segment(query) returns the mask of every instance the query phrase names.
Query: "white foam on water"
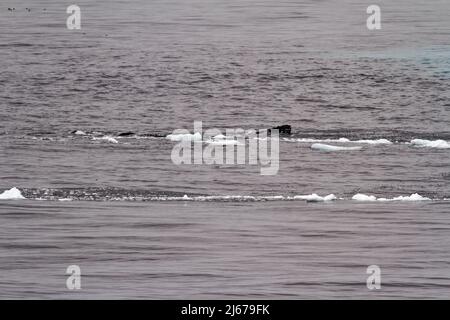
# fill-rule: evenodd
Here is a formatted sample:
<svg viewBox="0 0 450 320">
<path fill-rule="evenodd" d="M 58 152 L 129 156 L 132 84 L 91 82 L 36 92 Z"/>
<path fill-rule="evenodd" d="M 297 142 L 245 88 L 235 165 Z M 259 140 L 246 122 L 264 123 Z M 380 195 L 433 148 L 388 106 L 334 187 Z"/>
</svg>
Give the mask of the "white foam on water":
<svg viewBox="0 0 450 320">
<path fill-rule="evenodd" d="M 104 136 L 102 137 L 94 137 L 93 140 L 101 140 L 106 141 L 112 143 L 116 143 L 114 144 L 120 143 L 116 139 L 110 136 Z"/>
<path fill-rule="evenodd" d="M 14 187 L 9 190 L 7 190 L 0 194 L 0 200 L 15 200 L 26 199 L 21 193 L 21 191 L 15 187 Z"/>
<path fill-rule="evenodd" d="M 450 143 L 446 141 L 442 140 L 430 140 L 418 139 L 414 139 L 409 143 L 413 145 L 413 146 L 422 147 L 437 148 L 442 149 L 446 149 L 450 148 Z"/>
<path fill-rule="evenodd" d="M 202 139 L 202 135 L 198 132 L 197 132 L 193 134 L 170 134 L 166 136 L 166 139 L 173 141 L 201 141 Z"/>
<path fill-rule="evenodd" d="M 315 144 L 311 145 L 311 149 L 328 152 L 341 151 L 355 151 L 360 150 L 363 148 L 361 147 L 350 147 L 336 146 L 319 143 L 313 143 Z"/>
</svg>

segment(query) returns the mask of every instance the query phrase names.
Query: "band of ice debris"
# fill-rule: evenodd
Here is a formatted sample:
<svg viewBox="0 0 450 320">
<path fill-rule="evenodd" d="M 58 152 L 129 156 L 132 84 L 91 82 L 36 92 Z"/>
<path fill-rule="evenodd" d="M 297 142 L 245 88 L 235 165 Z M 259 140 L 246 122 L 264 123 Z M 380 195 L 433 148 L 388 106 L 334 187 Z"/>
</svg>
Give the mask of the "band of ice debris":
<svg viewBox="0 0 450 320">
<path fill-rule="evenodd" d="M 450 141 L 439 139 L 435 140 L 419 139 L 412 139 L 406 142 L 392 141 L 384 138 L 376 139 L 365 139 L 351 140 L 345 137 L 337 138 L 302 138 L 282 137 L 280 141 L 288 142 L 307 143 L 312 143 L 311 148 L 316 150 L 325 151 L 354 151 L 361 150 L 363 147 L 351 147 L 330 145 L 327 143 L 353 144 L 372 145 L 410 145 L 415 147 L 444 149 L 450 149 Z M 240 143 L 233 137 L 229 137 L 222 134 L 203 140 L 202 134 L 198 132 L 191 134 L 176 134 L 162 135 L 158 134 L 152 135 L 142 135 L 132 132 L 128 132 L 117 134 L 103 134 L 100 132 L 93 132 L 91 133 L 80 130 L 76 130 L 71 133 L 74 137 L 90 138 L 90 140 L 116 144 L 118 144 L 122 138 L 131 139 L 162 138 L 175 142 L 185 141 L 200 142 L 218 145 L 237 145 Z M 54 140 L 54 138 L 41 138 L 33 137 L 33 139 L 50 140 Z M 255 139 L 260 139 L 256 137 Z"/>
<path fill-rule="evenodd" d="M 449 201 L 450 199 L 446 198 L 440 199 L 433 199 L 422 196 L 417 193 L 412 194 L 408 196 L 400 196 L 392 198 L 377 197 L 372 195 L 356 194 L 350 199 L 341 197 L 339 198 L 332 194 L 321 196 L 314 193 L 309 195 L 305 195 L 285 196 L 281 195 L 273 196 L 260 196 L 238 195 L 206 196 L 190 196 L 186 195 L 182 196 L 161 196 L 139 197 L 116 197 L 108 199 L 110 201 L 134 201 L 138 200 L 153 201 L 287 201 L 303 200 L 309 202 L 326 202 L 338 200 L 351 200 L 365 202 L 372 202 L 377 201 L 381 202 L 396 201 Z M 22 200 L 26 199 L 18 188 L 14 187 L 0 194 L 0 200 Z M 78 200 L 75 198 L 54 198 L 50 199 L 40 198 L 31 198 L 28 200 L 50 200 L 67 201 Z"/>
</svg>

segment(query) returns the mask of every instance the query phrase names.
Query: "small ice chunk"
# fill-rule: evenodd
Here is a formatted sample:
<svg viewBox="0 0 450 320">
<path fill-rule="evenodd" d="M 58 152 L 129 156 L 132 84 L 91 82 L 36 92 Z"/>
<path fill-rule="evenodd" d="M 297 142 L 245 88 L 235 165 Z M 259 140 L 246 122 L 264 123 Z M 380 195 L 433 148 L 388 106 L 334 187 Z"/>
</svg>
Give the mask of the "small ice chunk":
<svg viewBox="0 0 450 320">
<path fill-rule="evenodd" d="M 207 143 L 213 145 L 243 145 L 236 140 L 208 140 Z"/>
<path fill-rule="evenodd" d="M 112 143 L 116 143 L 114 144 L 120 143 L 116 139 L 110 136 L 105 136 L 101 137 L 94 137 L 93 140 L 102 140 Z"/>
<path fill-rule="evenodd" d="M 172 141 L 201 141 L 202 139 L 202 135 L 198 132 L 197 132 L 193 134 L 171 134 L 166 136 L 166 139 L 168 139 Z"/>
<path fill-rule="evenodd" d="M 413 194 L 409 195 L 411 196 L 400 196 L 392 199 L 395 201 L 428 201 L 432 199 L 425 197 L 424 197 L 417 193 Z"/>
<path fill-rule="evenodd" d="M 412 141 L 411 139 L 411 144 L 418 147 L 426 147 L 433 148 L 446 149 L 450 148 L 450 143 L 446 141 L 442 140 L 433 140 L 435 141 L 420 139 L 413 139 Z"/>
<path fill-rule="evenodd" d="M 369 144 L 385 144 L 389 145 L 393 143 L 389 140 L 385 139 L 379 139 L 375 140 L 363 140 L 349 141 L 354 143 Z"/>
<path fill-rule="evenodd" d="M 328 152 L 339 151 L 353 151 L 360 150 L 363 148 L 361 147 L 350 147 L 336 146 L 318 143 L 314 143 L 311 147 L 312 149 L 322 151 Z"/>
<path fill-rule="evenodd" d="M 324 197 L 318 195 L 314 193 L 315 194 L 305 195 L 300 195 L 294 196 L 294 200 L 305 200 L 311 202 L 315 202 L 330 201 L 335 200 L 337 199 L 335 195 L 333 194 L 328 195 Z"/>
<path fill-rule="evenodd" d="M 0 200 L 14 200 L 25 199 L 21 193 L 21 191 L 15 187 L 14 187 L 9 190 L 7 190 L 0 194 Z"/>
<path fill-rule="evenodd" d="M 376 197 L 372 195 L 370 196 L 363 194 L 357 193 L 359 194 L 355 194 L 352 198 L 352 200 L 361 201 L 376 201 L 377 199 Z"/>
</svg>

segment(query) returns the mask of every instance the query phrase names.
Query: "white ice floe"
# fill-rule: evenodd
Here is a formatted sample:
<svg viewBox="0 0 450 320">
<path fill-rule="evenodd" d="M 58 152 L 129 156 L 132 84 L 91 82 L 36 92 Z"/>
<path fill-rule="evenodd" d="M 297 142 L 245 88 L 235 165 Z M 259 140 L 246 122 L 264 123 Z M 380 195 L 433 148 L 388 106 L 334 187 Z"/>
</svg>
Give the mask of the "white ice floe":
<svg viewBox="0 0 450 320">
<path fill-rule="evenodd" d="M 101 140 L 106 141 L 112 143 L 116 143 L 114 144 L 120 143 L 116 139 L 110 136 L 104 136 L 102 137 L 94 137 L 93 140 Z"/>
<path fill-rule="evenodd" d="M 286 196 L 281 195 L 267 196 L 260 196 L 238 195 L 233 195 L 211 196 L 198 196 L 190 197 L 186 195 L 182 197 L 158 197 L 152 199 L 154 200 L 180 200 L 203 201 L 272 201 L 295 200 L 305 200 L 311 202 L 321 202 L 337 200 L 337 197 L 333 194 L 328 195 L 323 197 L 316 194 L 312 194 L 308 195 Z"/>
<path fill-rule="evenodd" d="M 298 195 L 293 197 L 294 200 L 304 200 L 312 202 L 319 202 L 336 200 L 337 198 L 334 194 L 330 194 L 324 197 L 318 195 L 314 193 L 315 194 L 305 195 Z"/>
<path fill-rule="evenodd" d="M 372 195 L 358 194 L 354 195 L 351 200 L 362 201 L 427 201 L 431 200 L 430 198 L 419 195 L 421 194 L 416 193 L 414 194 L 409 195 L 411 196 L 401 196 L 395 197 L 391 199 L 385 198 L 378 198 Z"/>
<path fill-rule="evenodd" d="M 295 142 L 310 143 L 318 143 L 322 142 L 333 143 L 349 143 L 366 144 L 370 144 L 374 145 L 379 144 L 392 144 L 391 140 L 385 139 L 375 139 L 373 140 L 369 139 L 355 140 L 351 140 L 347 138 L 341 137 L 343 138 L 335 139 L 326 139 L 304 138 L 296 139 L 286 138 L 282 139 L 285 141 Z"/>
<path fill-rule="evenodd" d="M 433 140 L 416 139 L 412 139 L 410 143 L 415 146 L 420 147 L 426 147 L 433 148 L 446 149 L 450 148 L 450 143 L 446 141 L 442 140 Z"/>
<path fill-rule="evenodd" d="M 78 135 L 86 135 L 86 133 L 84 131 L 78 130 L 73 134 Z"/>
<path fill-rule="evenodd" d="M 402 196 L 396 197 L 391 200 L 395 201 L 427 201 L 431 200 L 430 198 L 421 196 L 420 194 L 414 193 L 416 194 L 412 194 L 409 196 Z"/>
<path fill-rule="evenodd" d="M 214 136 L 206 141 L 205 142 L 209 144 L 216 145 L 243 145 L 243 143 L 235 139 L 237 137 L 233 136 L 226 136 L 222 134 L 220 134 L 215 136 Z"/>
<path fill-rule="evenodd" d="M 327 152 L 340 151 L 353 151 L 360 150 L 363 148 L 361 147 L 352 147 L 336 146 L 319 143 L 313 143 L 315 144 L 311 145 L 311 149 L 323 151 Z"/>
<path fill-rule="evenodd" d="M 386 144 L 388 145 L 393 144 L 390 140 L 384 139 L 378 139 L 374 140 L 362 140 L 348 141 L 352 143 L 369 144 Z"/>
<path fill-rule="evenodd" d="M 374 196 L 370 196 L 363 194 L 358 194 L 360 193 L 356 194 L 352 197 L 352 200 L 361 201 L 375 201 L 378 199 Z"/>
<path fill-rule="evenodd" d="M 293 139 L 291 138 L 283 138 L 284 141 L 297 142 L 307 143 L 326 142 L 337 142 L 344 143 L 351 142 L 350 140 L 346 138 L 332 139 L 324 139 L 306 138 Z"/>
<path fill-rule="evenodd" d="M 264 196 L 259 198 L 262 200 L 268 200 L 270 201 L 283 200 L 287 199 L 283 196 L 281 195 L 278 195 L 274 196 Z"/>
<path fill-rule="evenodd" d="M 226 140 L 209 140 L 205 142 L 212 145 L 243 145 L 239 141 L 230 139 Z"/>
<path fill-rule="evenodd" d="M 166 139 L 168 139 L 172 141 L 201 141 L 202 139 L 202 135 L 198 132 L 194 133 L 196 134 L 170 134 L 166 136 Z"/>
<path fill-rule="evenodd" d="M 0 200 L 14 200 L 25 199 L 21 193 L 21 191 L 15 187 L 14 187 L 9 190 L 7 190 L 0 194 Z"/>
</svg>

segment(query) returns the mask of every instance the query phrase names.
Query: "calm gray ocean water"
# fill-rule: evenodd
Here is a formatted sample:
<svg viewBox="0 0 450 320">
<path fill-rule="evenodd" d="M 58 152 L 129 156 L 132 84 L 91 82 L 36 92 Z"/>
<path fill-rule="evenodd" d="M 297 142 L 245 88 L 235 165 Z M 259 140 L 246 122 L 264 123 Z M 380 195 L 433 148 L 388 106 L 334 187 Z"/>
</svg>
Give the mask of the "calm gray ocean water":
<svg viewBox="0 0 450 320">
<path fill-rule="evenodd" d="M 81 8 L 82 30 L 66 30 L 67 2 L 54 0 L 20 1 L 5 0 L 0 7 L 0 198 L 9 198 L 7 190 L 17 187 L 26 200 L 0 199 L 0 299 L 21 298 L 181 298 L 450 298 L 450 21 L 450 1 L 378 0 L 382 13 L 382 30 L 368 31 L 366 25 L 368 1 L 258 0 L 76 1 Z M 280 167 L 277 175 L 263 177 L 256 165 L 173 165 L 170 156 L 175 143 L 164 138 L 175 129 L 193 130 L 193 121 L 202 121 L 204 128 L 267 128 L 290 123 L 293 134 L 280 140 Z M 67 290 L 65 269 L 71 264 L 82 267 L 82 291 Z M 381 266 L 382 289 L 371 291 L 366 288 L 366 267 L 373 264 Z M 361 150 L 326 152 L 310 148 L 316 142 L 345 147 L 361 146 Z M 311 203 L 293 197 L 315 193 L 321 196 L 334 194 L 338 200 Z M 385 201 L 354 201 L 355 194 L 377 197 Z"/>
</svg>

